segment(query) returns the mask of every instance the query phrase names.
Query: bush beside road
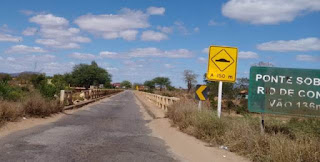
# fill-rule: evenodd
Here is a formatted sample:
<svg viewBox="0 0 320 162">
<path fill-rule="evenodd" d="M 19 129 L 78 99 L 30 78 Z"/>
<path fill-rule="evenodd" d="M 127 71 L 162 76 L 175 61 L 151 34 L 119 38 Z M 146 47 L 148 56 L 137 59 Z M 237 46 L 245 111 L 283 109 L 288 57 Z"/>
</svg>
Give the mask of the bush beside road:
<svg viewBox="0 0 320 162">
<path fill-rule="evenodd" d="M 265 117 L 265 123 L 266 125 L 265 134 L 261 134 L 260 125 L 260 118 L 253 114 L 246 114 L 242 116 L 236 115 L 225 115 L 220 119 L 217 117 L 216 112 L 208 107 L 201 112 L 197 111 L 197 104 L 191 100 L 184 99 L 169 107 L 167 115 L 172 121 L 174 126 L 176 126 L 182 131 L 197 138 L 207 142 L 213 146 L 222 146 L 231 151 L 247 157 L 254 161 L 277 161 L 281 162 L 304 161 L 320 161 L 320 120 L 314 118 L 304 119 L 292 118 L 287 121 L 273 118 L 275 117 Z"/>
</svg>

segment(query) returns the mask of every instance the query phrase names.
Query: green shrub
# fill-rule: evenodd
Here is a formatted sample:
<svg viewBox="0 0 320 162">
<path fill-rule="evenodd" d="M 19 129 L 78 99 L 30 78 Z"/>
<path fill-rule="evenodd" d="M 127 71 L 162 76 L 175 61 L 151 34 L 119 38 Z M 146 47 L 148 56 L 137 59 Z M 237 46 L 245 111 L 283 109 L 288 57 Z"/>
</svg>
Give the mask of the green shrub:
<svg viewBox="0 0 320 162">
<path fill-rule="evenodd" d="M 42 95 L 47 98 L 53 99 L 55 94 L 57 94 L 59 91 L 60 90 L 53 85 L 48 84 L 44 83 L 45 84 L 41 84 L 39 87 L 39 90 Z"/>
<path fill-rule="evenodd" d="M 44 74 L 33 74 L 31 78 L 31 82 L 35 88 L 37 88 L 46 82 L 46 78 Z"/>
<path fill-rule="evenodd" d="M 0 82 L 0 99 L 12 101 L 16 101 L 20 99 L 23 95 L 23 93 L 21 89 L 20 88 L 11 86 L 4 82 Z"/>
</svg>

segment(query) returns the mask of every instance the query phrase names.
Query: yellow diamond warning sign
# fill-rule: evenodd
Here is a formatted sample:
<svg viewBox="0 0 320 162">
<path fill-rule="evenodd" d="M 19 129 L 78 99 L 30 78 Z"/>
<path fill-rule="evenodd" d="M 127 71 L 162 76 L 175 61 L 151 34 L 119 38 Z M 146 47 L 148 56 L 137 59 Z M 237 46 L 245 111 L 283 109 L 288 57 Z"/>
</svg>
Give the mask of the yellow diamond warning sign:
<svg viewBox="0 0 320 162">
<path fill-rule="evenodd" d="M 233 47 L 212 46 L 210 46 L 209 51 L 208 67 L 207 76 L 207 80 L 214 81 L 235 82 L 236 78 L 237 61 L 238 49 Z"/>
<path fill-rule="evenodd" d="M 234 61 L 233 59 L 224 48 L 223 50 L 222 50 L 217 54 L 213 57 L 211 59 L 213 63 L 217 66 L 217 69 L 218 67 L 220 71 L 224 71 L 226 69 L 231 65 L 235 62 Z"/>
</svg>

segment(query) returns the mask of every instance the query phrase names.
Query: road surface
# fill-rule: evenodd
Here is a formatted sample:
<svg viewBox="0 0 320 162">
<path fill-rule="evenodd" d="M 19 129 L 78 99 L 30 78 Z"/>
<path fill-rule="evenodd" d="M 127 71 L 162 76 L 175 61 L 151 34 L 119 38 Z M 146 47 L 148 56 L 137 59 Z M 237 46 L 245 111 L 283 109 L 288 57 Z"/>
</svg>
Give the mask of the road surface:
<svg viewBox="0 0 320 162">
<path fill-rule="evenodd" d="M 139 107 L 136 103 L 134 95 L 131 91 L 126 91 L 108 99 L 103 99 L 100 103 L 90 106 L 90 109 L 82 110 L 64 117 L 56 122 L 16 132 L 10 135 L 0 139 L 0 161 L 43 161 L 47 162 L 52 161 L 92 161 L 96 162 L 101 161 L 135 161 L 139 162 L 146 161 L 176 161 L 173 155 L 168 152 L 164 142 L 160 139 L 149 135 L 152 131 L 145 125 L 148 121 L 144 120 Z"/>
</svg>

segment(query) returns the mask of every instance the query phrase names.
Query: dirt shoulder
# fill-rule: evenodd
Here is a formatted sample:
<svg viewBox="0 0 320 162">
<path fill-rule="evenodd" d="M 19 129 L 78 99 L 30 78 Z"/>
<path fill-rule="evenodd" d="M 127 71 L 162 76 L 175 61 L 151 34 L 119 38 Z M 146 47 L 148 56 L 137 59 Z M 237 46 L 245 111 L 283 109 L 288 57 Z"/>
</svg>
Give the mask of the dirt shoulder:
<svg viewBox="0 0 320 162">
<path fill-rule="evenodd" d="M 73 114 L 74 113 L 78 111 L 85 110 L 90 110 L 90 107 L 93 105 L 98 104 L 101 102 L 109 100 L 113 97 L 121 93 L 118 93 L 107 98 L 99 100 L 99 101 L 92 103 L 89 104 L 77 109 L 65 110 L 63 112 L 55 114 L 53 114 L 49 117 L 41 118 L 22 118 L 21 120 L 14 122 L 7 122 L 4 126 L 0 127 L 0 139 L 3 137 L 8 135 L 17 131 L 28 129 L 36 126 L 43 125 L 55 122 L 56 121 L 67 115 Z"/>
<path fill-rule="evenodd" d="M 137 102 L 143 110 L 146 120 L 150 120 L 151 117 L 148 117 L 148 114 L 153 113 L 159 113 L 150 116 L 158 116 L 152 120 L 147 125 L 152 131 L 151 135 L 160 138 L 164 140 L 170 149 L 170 150 L 179 160 L 184 161 L 196 162 L 200 161 L 205 162 L 210 162 L 214 161 L 221 162 L 248 162 L 249 160 L 243 157 L 237 155 L 233 153 L 219 148 L 207 146 L 208 144 L 197 139 L 192 136 L 186 134 L 179 131 L 177 128 L 171 127 L 170 120 L 166 118 L 160 117 L 165 115 L 162 111 L 162 116 L 159 110 L 163 111 L 158 108 L 153 104 L 145 99 L 141 94 L 135 93 L 137 98 Z"/>
</svg>

